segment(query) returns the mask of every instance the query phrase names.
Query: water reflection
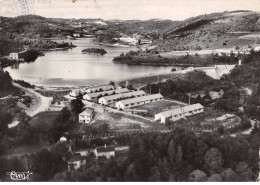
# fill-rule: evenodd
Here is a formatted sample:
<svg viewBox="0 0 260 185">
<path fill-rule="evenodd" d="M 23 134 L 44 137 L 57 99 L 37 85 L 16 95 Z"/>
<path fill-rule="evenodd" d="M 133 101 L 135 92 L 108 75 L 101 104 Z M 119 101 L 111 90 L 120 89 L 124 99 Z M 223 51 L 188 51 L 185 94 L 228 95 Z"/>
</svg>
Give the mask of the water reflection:
<svg viewBox="0 0 260 185">
<path fill-rule="evenodd" d="M 13 79 L 21 79 L 37 85 L 58 86 L 68 86 L 91 85 L 108 82 L 108 81 L 131 77 L 145 75 L 143 74 L 170 72 L 173 67 L 159 66 L 139 66 L 135 65 L 116 64 L 112 62 L 113 58 L 123 52 L 125 53 L 131 50 L 137 50 L 134 48 L 102 46 L 90 39 L 81 39 L 79 40 L 72 41 L 74 45 L 79 46 L 72 49 L 57 51 L 50 51 L 45 53 L 45 56 L 39 57 L 34 63 L 21 63 L 5 69 L 9 72 Z M 102 56 L 83 54 L 80 52 L 84 49 L 93 47 L 96 48 L 104 48 L 108 53 Z"/>
</svg>

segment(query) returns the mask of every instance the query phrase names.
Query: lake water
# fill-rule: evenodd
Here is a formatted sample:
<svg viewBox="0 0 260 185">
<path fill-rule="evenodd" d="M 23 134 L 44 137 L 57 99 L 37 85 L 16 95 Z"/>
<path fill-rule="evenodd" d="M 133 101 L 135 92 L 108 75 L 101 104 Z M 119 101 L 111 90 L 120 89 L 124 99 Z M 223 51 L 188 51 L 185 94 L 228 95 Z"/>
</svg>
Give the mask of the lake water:
<svg viewBox="0 0 260 185">
<path fill-rule="evenodd" d="M 126 47 L 112 47 L 100 45 L 91 39 L 80 39 L 71 41 L 71 42 L 78 47 L 62 51 L 49 51 L 45 53 L 45 56 L 39 57 L 34 63 L 23 63 L 8 67 L 5 70 L 9 72 L 13 79 L 20 79 L 36 85 L 55 86 L 83 86 L 94 85 L 120 79 L 132 77 L 158 73 L 170 72 L 173 67 L 171 66 L 142 66 L 138 65 L 116 64 L 112 62 L 113 58 L 123 52 L 127 52 L 131 50 L 136 50 L 136 48 Z M 96 55 L 82 54 L 81 52 L 83 49 L 92 48 L 102 48 L 106 50 L 107 54 L 100 56 Z"/>
</svg>

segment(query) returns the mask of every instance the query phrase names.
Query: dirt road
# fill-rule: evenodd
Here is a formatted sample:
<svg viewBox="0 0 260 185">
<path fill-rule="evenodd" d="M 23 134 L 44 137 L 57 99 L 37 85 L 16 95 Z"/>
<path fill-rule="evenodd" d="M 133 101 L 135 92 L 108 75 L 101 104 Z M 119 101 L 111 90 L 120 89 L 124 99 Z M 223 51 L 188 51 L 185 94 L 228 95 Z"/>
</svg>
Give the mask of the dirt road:
<svg viewBox="0 0 260 185">
<path fill-rule="evenodd" d="M 49 106 L 50 106 L 51 102 L 53 99 L 53 97 L 46 97 L 37 92 L 36 93 L 33 89 L 25 88 L 16 83 L 13 83 L 13 85 L 19 88 L 24 92 L 30 96 L 31 96 L 33 100 L 33 104 L 31 105 L 29 109 L 26 110 L 26 112 L 29 116 L 33 116 L 41 112 L 48 110 Z M 20 123 L 16 120 L 7 126 L 9 126 L 9 128 L 16 126 Z"/>
</svg>

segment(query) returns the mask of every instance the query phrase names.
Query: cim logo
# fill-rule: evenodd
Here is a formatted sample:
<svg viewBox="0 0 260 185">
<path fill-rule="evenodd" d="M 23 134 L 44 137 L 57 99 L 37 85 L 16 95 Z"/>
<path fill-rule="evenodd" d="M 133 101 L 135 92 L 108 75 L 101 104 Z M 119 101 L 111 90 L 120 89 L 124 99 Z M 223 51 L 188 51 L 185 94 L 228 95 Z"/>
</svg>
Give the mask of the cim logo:
<svg viewBox="0 0 260 185">
<path fill-rule="evenodd" d="M 28 171 L 29 172 L 17 172 L 13 171 L 11 172 L 7 172 L 6 175 L 10 176 L 11 179 L 17 181 L 22 181 L 29 180 L 30 175 L 34 174 Z"/>
</svg>

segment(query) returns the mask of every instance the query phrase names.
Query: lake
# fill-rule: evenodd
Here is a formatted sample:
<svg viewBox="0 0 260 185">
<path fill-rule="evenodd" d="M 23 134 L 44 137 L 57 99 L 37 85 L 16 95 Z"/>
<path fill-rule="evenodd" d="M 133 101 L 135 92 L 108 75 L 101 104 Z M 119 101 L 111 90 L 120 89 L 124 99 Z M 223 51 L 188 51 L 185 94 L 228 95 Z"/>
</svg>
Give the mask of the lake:
<svg viewBox="0 0 260 185">
<path fill-rule="evenodd" d="M 100 45 L 91 38 L 83 38 L 85 39 L 71 40 L 63 40 L 66 42 L 71 42 L 78 47 L 72 49 L 56 51 L 51 51 L 45 52 L 45 56 L 39 57 L 35 62 L 29 63 L 23 63 L 8 67 L 4 70 L 8 71 L 13 79 L 18 79 L 26 81 L 32 84 L 56 87 L 67 86 L 83 86 L 94 85 L 108 82 L 110 81 L 139 76 L 158 73 L 170 72 L 173 66 L 144 66 L 138 65 L 116 64 L 112 62 L 113 58 L 119 55 L 123 52 L 125 53 L 131 50 L 136 50 L 136 48 L 130 47 L 116 47 Z M 104 55 L 96 55 L 82 54 L 81 51 L 87 48 L 104 48 L 108 53 Z"/>
</svg>

